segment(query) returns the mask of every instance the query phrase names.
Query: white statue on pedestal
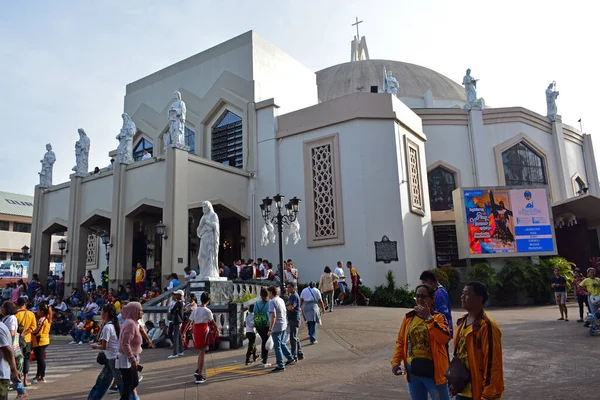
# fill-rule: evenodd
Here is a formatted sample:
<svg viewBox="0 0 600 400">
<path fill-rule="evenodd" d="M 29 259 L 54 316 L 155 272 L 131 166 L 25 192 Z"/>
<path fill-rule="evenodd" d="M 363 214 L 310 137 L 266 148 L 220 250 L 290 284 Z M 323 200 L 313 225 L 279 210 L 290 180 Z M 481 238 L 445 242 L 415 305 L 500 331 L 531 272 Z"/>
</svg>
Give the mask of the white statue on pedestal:
<svg viewBox="0 0 600 400">
<path fill-rule="evenodd" d="M 219 219 L 213 208 L 212 204 L 208 201 L 202 202 L 203 214 L 197 229 L 197 235 L 200 239 L 200 243 L 198 256 L 199 274 L 199 279 L 203 279 L 219 277 L 218 260 L 218 256 L 220 236 L 220 230 Z"/>
<path fill-rule="evenodd" d="M 127 113 L 122 113 L 123 124 L 120 133 L 115 137 L 119 141 L 119 145 L 117 151 L 117 163 L 124 164 L 129 164 L 133 162 L 133 139 L 136 132 L 136 126 Z"/>
<path fill-rule="evenodd" d="M 88 163 L 90 144 L 90 140 L 83 129 L 79 127 L 78 132 L 81 138 L 75 143 L 76 165 L 71 169 L 75 172 L 75 176 L 86 176 L 88 173 Z"/>
<path fill-rule="evenodd" d="M 173 95 L 173 102 L 168 112 L 169 128 L 168 132 L 165 133 L 163 137 L 164 145 L 165 149 L 169 147 L 185 148 L 185 143 L 184 134 L 186 115 L 186 107 L 185 102 L 182 101 L 180 91 L 175 91 Z"/>
<path fill-rule="evenodd" d="M 47 151 L 41 161 L 42 165 L 41 172 L 39 173 L 40 177 L 40 181 L 39 186 L 43 188 L 47 188 L 52 186 L 52 182 L 53 166 L 56 160 L 55 154 L 52 150 L 52 146 L 49 142 L 46 146 Z"/>
<path fill-rule="evenodd" d="M 547 117 L 552 121 L 554 121 L 557 114 L 556 98 L 559 96 L 559 92 L 555 90 L 556 86 L 556 82 L 551 82 L 546 90 L 547 113 Z"/>
<path fill-rule="evenodd" d="M 396 97 L 399 88 L 399 84 L 397 80 L 392 75 L 392 71 L 386 71 L 386 69 L 384 66 L 383 71 L 383 89 L 384 93 L 388 93 L 392 94 Z"/>
<path fill-rule="evenodd" d="M 471 71 L 470 69 L 466 69 L 466 74 L 463 79 L 463 84 L 465 87 L 466 99 L 466 103 L 464 109 L 470 110 L 477 105 L 477 101 L 476 84 L 478 80 L 474 78 L 470 75 Z"/>
</svg>

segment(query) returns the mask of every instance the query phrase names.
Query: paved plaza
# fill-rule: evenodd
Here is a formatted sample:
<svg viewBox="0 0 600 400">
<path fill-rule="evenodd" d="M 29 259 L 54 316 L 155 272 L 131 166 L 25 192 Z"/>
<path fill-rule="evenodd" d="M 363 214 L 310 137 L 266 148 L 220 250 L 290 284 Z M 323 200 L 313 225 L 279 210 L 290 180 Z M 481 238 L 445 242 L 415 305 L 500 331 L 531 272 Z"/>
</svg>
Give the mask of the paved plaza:
<svg viewBox="0 0 600 400">
<path fill-rule="evenodd" d="M 259 365 L 244 366 L 245 349 L 215 352 L 207 355 L 208 383 L 195 386 L 192 374 L 195 368 L 196 352 L 187 350 L 185 357 L 167 361 L 168 349 L 145 350 L 142 355 L 144 378 L 139 389 L 142 400 L 190 400 L 206 398 L 217 399 L 273 399 L 292 394 L 296 398 L 325 399 L 409 399 L 406 381 L 391 374 L 389 361 L 402 317 L 407 310 L 371 307 L 341 307 L 325 315 L 323 327 L 318 330 L 318 344 L 304 347 L 306 359 L 290 367 L 283 373 L 271 374 Z M 597 385 L 591 383 L 600 381 L 600 370 L 597 366 L 600 346 L 600 337 L 590 337 L 586 329 L 576 322 L 576 305 L 570 303 L 569 308 L 570 322 L 556 321 L 558 310 L 556 306 L 525 308 L 493 309 L 489 313 L 498 322 L 503 334 L 505 392 L 504 399 L 598 399 Z M 30 399 L 85 399 L 100 369 L 95 362 L 95 354 L 81 346 L 68 346 L 66 340 L 56 340 L 52 342 L 48 351 L 48 380 L 52 382 L 30 391 Z M 308 343 L 306 329 L 299 335 Z M 105 398 L 117 400 L 119 396 L 106 394 Z"/>
</svg>

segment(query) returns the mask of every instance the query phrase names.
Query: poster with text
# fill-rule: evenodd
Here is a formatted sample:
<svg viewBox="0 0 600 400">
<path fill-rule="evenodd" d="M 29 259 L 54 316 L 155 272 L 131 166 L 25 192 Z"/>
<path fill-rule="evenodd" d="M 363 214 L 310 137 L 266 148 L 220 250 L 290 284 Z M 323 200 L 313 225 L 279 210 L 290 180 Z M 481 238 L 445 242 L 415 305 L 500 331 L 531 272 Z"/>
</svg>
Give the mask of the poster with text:
<svg viewBox="0 0 600 400">
<path fill-rule="evenodd" d="M 551 253 L 555 251 L 551 221 L 546 190 L 542 188 L 504 189 L 500 188 L 489 190 L 464 190 L 464 196 L 469 246 L 469 252 L 473 255 L 485 254 L 524 253 Z"/>
</svg>

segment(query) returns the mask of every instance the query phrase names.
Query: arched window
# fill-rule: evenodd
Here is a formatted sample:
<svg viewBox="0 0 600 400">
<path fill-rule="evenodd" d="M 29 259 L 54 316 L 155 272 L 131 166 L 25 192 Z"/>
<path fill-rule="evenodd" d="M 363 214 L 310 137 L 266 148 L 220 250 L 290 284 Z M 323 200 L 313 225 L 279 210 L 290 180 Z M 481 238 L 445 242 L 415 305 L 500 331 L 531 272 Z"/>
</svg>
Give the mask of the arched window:
<svg viewBox="0 0 600 400">
<path fill-rule="evenodd" d="M 185 145 L 189 147 L 188 153 L 191 154 L 195 154 L 195 132 L 191 129 L 186 126 L 185 125 L 184 132 Z"/>
<path fill-rule="evenodd" d="M 143 155 L 143 151 L 146 150 L 151 156 L 153 153 L 153 146 L 151 142 L 146 139 L 142 137 L 141 139 L 134 148 L 133 151 L 133 157 L 135 161 L 139 161 L 142 159 Z"/>
<path fill-rule="evenodd" d="M 456 178 L 454 173 L 441 166 L 431 170 L 428 174 L 428 181 L 431 211 L 441 211 L 453 209 L 453 200 L 452 193 L 455 188 L 456 190 Z"/>
<path fill-rule="evenodd" d="M 218 162 L 238 168 L 243 168 L 243 148 L 242 125 L 242 118 L 228 110 L 221 115 L 212 129 L 211 138 L 211 159 Z"/>
<path fill-rule="evenodd" d="M 547 180 L 543 157 L 537 154 L 530 146 L 523 142 L 520 142 L 502 153 L 503 166 L 506 184 L 508 186 L 516 186 L 543 185 L 547 184 Z"/>
</svg>

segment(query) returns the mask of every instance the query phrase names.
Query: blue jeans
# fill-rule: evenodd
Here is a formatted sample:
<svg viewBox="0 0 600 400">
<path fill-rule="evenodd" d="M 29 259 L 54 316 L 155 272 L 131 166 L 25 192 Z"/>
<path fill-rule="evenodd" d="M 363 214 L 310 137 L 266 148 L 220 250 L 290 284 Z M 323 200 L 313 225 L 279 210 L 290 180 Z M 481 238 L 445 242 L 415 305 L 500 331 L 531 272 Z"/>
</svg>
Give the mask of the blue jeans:
<svg viewBox="0 0 600 400">
<path fill-rule="evenodd" d="M 285 332 L 281 331 L 279 332 L 272 332 L 272 338 L 274 346 L 274 350 L 276 358 L 276 362 L 278 367 L 283 368 L 284 366 L 283 356 L 289 361 L 293 360 L 293 357 L 290 351 L 285 342 L 282 342 L 282 338 Z"/>
<path fill-rule="evenodd" d="M 81 314 L 80 316 L 83 322 L 84 321 L 85 323 L 85 318 L 89 316 L 93 317 L 92 318 L 96 316 L 96 313 L 92 311 L 93 312 L 84 313 L 86 314 Z"/>
<path fill-rule="evenodd" d="M 122 379 L 121 374 L 119 369 L 115 367 L 115 359 L 112 360 L 108 360 L 108 364 L 104 364 L 103 368 L 98 376 L 95 384 L 91 390 L 88 396 L 88 400 L 101 400 L 109 388 L 114 377 L 120 392 L 122 385 Z M 133 392 L 130 397 L 130 400 L 136 400 L 137 398 Z"/>
<path fill-rule="evenodd" d="M 312 321 L 308 321 L 310 322 L 307 322 L 308 326 L 308 330 L 310 342 L 312 343 L 316 342 L 316 322 Z"/>
<path fill-rule="evenodd" d="M 410 365 L 406 364 L 407 369 L 409 376 L 408 386 L 411 400 L 428 400 L 428 395 L 435 400 L 450 400 L 448 385 L 446 383 L 439 385 L 435 385 L 434 379 L 412 375 Z M 437 393 L 439 397 L 435 397 Z"/>
</svg>

